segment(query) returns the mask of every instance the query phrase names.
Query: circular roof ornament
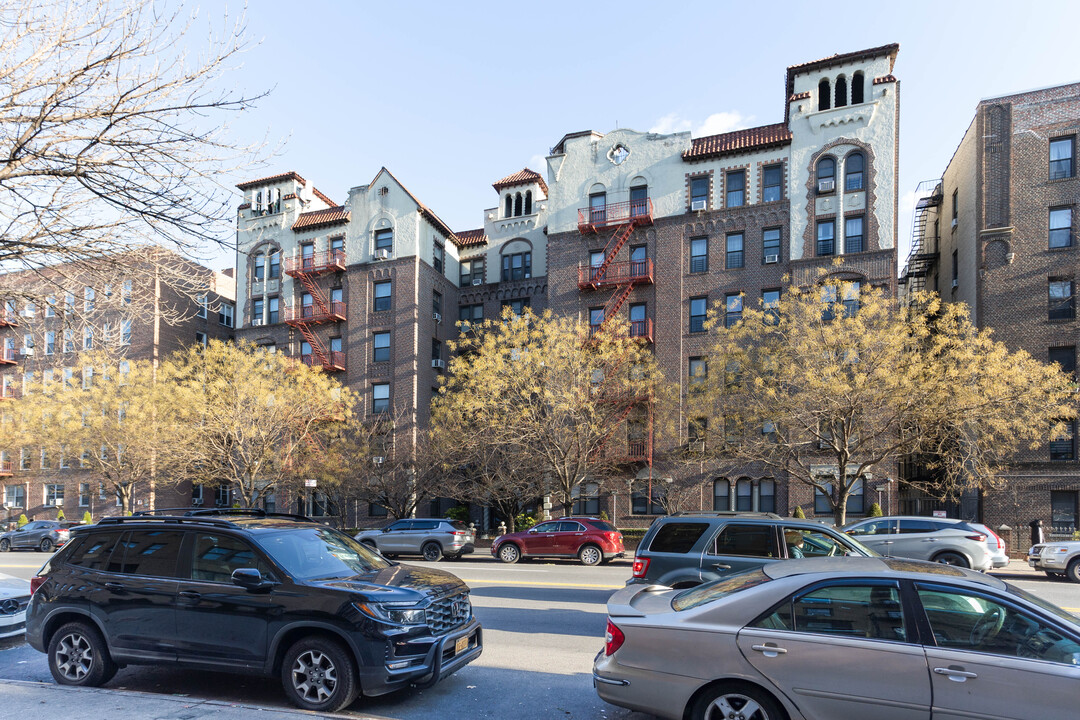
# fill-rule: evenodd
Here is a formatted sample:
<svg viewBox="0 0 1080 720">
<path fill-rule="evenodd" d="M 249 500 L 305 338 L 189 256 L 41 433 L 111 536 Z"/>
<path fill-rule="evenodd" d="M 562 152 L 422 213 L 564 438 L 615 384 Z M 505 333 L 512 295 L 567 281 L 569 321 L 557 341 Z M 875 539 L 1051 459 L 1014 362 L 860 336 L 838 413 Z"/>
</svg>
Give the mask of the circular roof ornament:
<svg viewBox="0 0 1080 720">
<path fill-rule="evenodd" d="M 607 156 L 610 162 L 617 166 L 622 164 L 630 155 L 630 150 L 621 143 L 617 143 L 608 151 Z"/>
</svg>

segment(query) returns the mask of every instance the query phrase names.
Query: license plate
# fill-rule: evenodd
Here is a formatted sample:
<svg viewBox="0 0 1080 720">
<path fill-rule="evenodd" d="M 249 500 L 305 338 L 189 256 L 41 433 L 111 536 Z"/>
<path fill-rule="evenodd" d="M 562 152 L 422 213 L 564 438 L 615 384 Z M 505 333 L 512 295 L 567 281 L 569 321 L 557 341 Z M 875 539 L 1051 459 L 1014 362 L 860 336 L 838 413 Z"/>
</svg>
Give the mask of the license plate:
<svg viewBox="0 0 1080 720">
<path fill-rule="evenodd" d="M 1029 558 L 1029 565 L 1033 567 L 1036 565 L 1036 559 L 1034 558 Z"/>
<path fill-rule="evenodd" d="M 468 649 L 469 641 L 468 636 L 464 636 L 457 639 L 455 643 L 454 654 L 457 655 L 463 652 Z"/>
</svg>

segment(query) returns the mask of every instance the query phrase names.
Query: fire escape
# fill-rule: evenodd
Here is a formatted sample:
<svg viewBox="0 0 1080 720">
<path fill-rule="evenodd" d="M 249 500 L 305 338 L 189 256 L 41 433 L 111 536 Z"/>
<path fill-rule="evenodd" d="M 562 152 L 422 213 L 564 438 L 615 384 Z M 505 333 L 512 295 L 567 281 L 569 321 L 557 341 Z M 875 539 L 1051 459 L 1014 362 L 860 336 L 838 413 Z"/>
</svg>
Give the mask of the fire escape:
<svg viewBox="0 0 1080 720">
<path fill-rule="evenodd" d="M 311 300 L 310 304 L 296 302 L 285 307 L 285 322 L 290 326 L 298 329 L 311 351 L 301 355 L 302 361 L 307 365 L 333 372 L 346 370 L 344 352 L 329 350 L 315 333 L 315 326 L 346 321 L 346 307 L 344 302 L 329 301 L 316 281 L 319 277 L 326 274 L 345 271 L 345 250 L 338 249 L 286 258 L 283 269 L 287 275 L 300 281 Z"/>
<path fill-rule="evenodd" d="M 604 260 L 598 265 L 579 267 L 578 285 L 581 292 L 591 292 L 612 287 L 612 293 L 605 303 L 600 323 L 591 322 L 590 335 L 595 336 L 603 332 L 626 332 L 627 337 L 648 343 L 653 343 L 652 321 L 646 318 L 632 319 L 627 326 L 615 319 L 636 286 L 654 283 L 654 268 L 652 258 L 616 262 L 618 254 L 638 227 L 654 224 L 651 198 L 578 209 L 578 230 L 583 235 L 613 231 L 604 249 Z M 603 452 L 616 428 L 627 422 L 626 454 L 621 458 L 627 462 L 645 462 L 651 469 L 653 461 L 653 421 L 651 404 L 647 395 L 635 392 L 610 393 L 604 389 L 605 381 L 596 391 L 605 395 L 604 400 L 620 408 L 611 431 L 597 452 Z M 644 406 L 643 418 L 632 418 L 634 410 Z M 607 372 L 618 372 L 620 368 L 614 367 Z"/>
<path fill-rule="evenodd" d="M 928 233 L 929 217 L 932 209 L 940 207 L 943 201 L 942 183 L 941 179 L 922 181 L 916 189 L 917 200 L 914 212 L 911 245 L 904 272 L 900 282 L 907 285 L 907 296 L 926 289 L 926 277 L 930 274 L 939 260 L 938 243 L 939 239 L 936 226 Z"/>
<path fill-rule="evenodd" d="M 11 327 L 15 327 L 18 325 L 17 316 L 12 305 L 0 306 L 0 328 Z M 13 347 L 7 347 L 7 340 L 0 346 L 0 366 L 17 364 L 18 360 L 18 354 Z"/>
</svg>

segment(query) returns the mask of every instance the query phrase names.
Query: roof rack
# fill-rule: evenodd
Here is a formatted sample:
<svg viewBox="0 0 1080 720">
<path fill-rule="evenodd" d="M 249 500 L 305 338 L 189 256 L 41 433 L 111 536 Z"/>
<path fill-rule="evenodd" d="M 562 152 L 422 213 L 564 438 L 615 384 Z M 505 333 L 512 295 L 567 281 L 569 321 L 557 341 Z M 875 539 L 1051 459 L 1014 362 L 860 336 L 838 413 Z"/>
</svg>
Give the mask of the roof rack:
<svg viewBox="0 0 1080 720">
<path fill-rule="evenodd" d="M 280 518 L 308 522 L 317 524 L 317 521 L 305 515 L 286 513 L 267 512 L 259 508 L 215 508 L 211 509 L 196 509 L 187 511 L 184 515 L 201 517 L 210 516 L 247 516 L 269 518 Z"/>
<path fill-rule="evenodd" d="M 730 511 L 691 511 L 689 512 L 679 512 L 671 513 L 670 516 L 689 517 L 749 517 L 779 519 L 786 519 L 782 516 L 772 512 Z"/>
<path fill-rule="evenodd" d="M 207 524 L 223 527 L 237 527 L 235 523 L 229 521 L 216 518 L 187 516 L 181 515 L 153 515 L 148 512 L 144 514 L 137 514 L 130 516 L 112 516 L 101 518 L 95 525 L 105 525 L 152 522 L 196 523 Z"/>
</svg>

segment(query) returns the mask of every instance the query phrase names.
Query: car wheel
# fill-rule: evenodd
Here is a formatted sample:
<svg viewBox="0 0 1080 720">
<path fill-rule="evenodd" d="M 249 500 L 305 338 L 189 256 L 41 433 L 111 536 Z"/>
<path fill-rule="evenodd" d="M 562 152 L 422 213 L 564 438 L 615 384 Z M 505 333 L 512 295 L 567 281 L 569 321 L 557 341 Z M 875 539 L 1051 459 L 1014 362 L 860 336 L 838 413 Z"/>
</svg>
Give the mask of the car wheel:
<svg viewBox="0 0 1080 720">
<path fill-rule="evenodd" d="M 0 539 L 0 552 L 8 552 L 10 549 L 10 541 L 7 539 Z"/>
<path fill-rule="evenodd" d="M 292 645 L 285 654 L 282 665 L 282 682 L 286 695 L 292 703 L 303 710 L 321 712 L 336 712 L 342 710 L 354 701 L 359 690 L 355 666 L 347 651 L 338 643 L 324 637 L 310 637 L 301 640 Z"/>
<path fill-rule="evenodd" d="M 53 634 L 48 647 L 48 662 L 51 673 L 57 684 L 90 687 L 101 686 L 115 675 L 117 667 L 110 657 L 105 640 L 96 628 L 81 622 L 73 622 L 64 625 Z"/>
<path fill-rule="evenodd" d="M 582 547 L 579 551 L 578 556 L 582 564 L 588 566 L 594 566 L 599 564 L 603 559 L 603 554 L 599 547 L 590 544 Z"/>
<path fill-rule="evenodd" d="M 740 718 L 744 720 L 787 720 L 787 715 L 773 697 L 759 688 L 750 685 L 732 684 L 722 684 L 713 687 L 700 696 L 692 707 L 690 717 L 696 720 L 725 720 L 729 718 Z"/>
<path fill-rule="evenodd" d="M 1067 567 L 1065 575 L 1070 580 L 1075 583 L 1080 583 L 1080 558 L 1076 558 L 1070 562 L 1070 563 Z"/>
<path fill-rule="evenodd" d="M 518 562 L 521 558 L 521 554 L 517 546 L 512 543 L 506 543 L 498 550 L 498 556 L 501 561 L 505 563 L 512 564 Z"/>
<path fill-rule="evenodd" d="M 970 565 L 964 556 L 954 552 L 943 552 L 934 557 L 932 561 L 939 563 L 964 568 L 970 568 Z"/>
<path fill-rule="evenodd" d="M 39 550 L 42 552 L 52 552 L 54 544 L 52 540 L 46 537 L 41 540 L 39 546 Z"/>
<path fill-rule="evenodd" d="M 435 542 L 428 542 L 423 545 L 422 550 L 422 554 L 424 559 L 430 562 L 438 562 L 443 556 L 441 546 Z"/>
</svg>

